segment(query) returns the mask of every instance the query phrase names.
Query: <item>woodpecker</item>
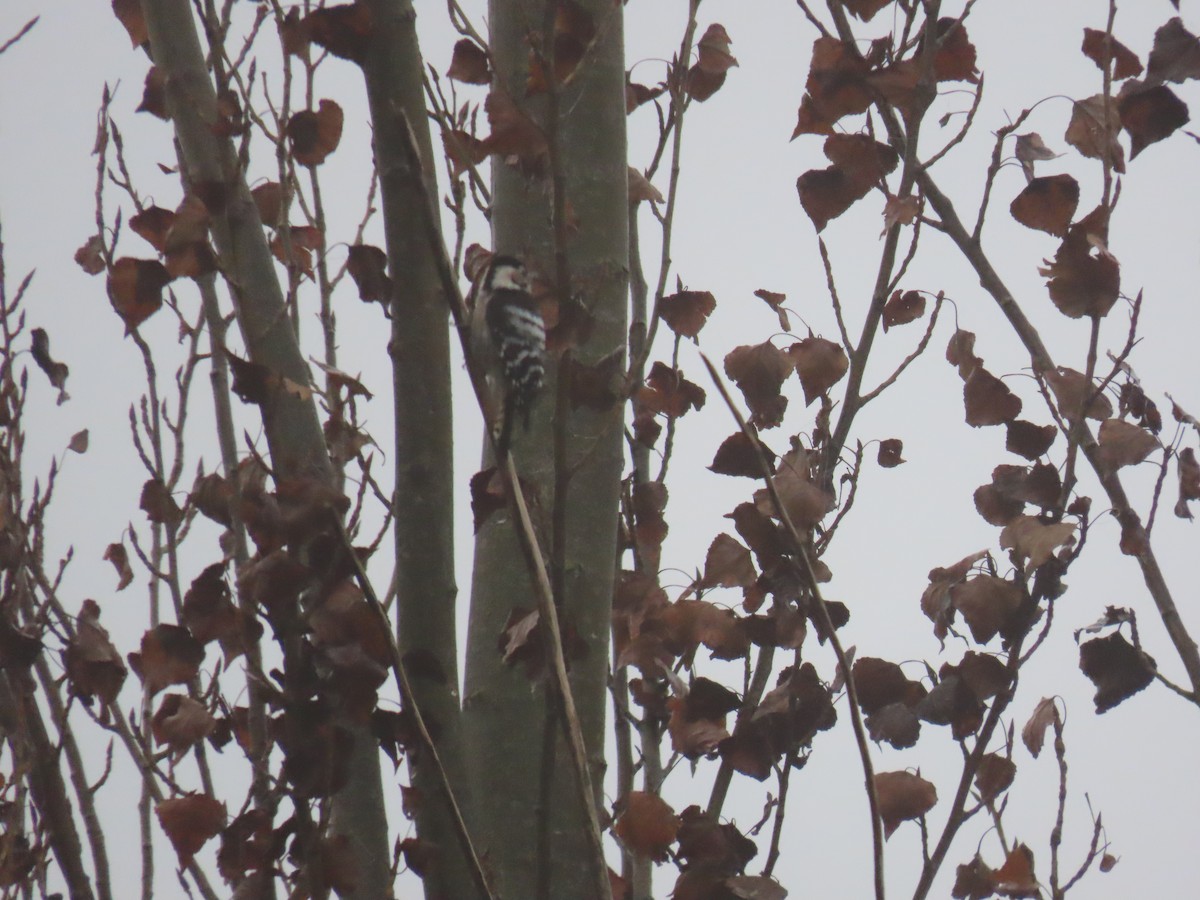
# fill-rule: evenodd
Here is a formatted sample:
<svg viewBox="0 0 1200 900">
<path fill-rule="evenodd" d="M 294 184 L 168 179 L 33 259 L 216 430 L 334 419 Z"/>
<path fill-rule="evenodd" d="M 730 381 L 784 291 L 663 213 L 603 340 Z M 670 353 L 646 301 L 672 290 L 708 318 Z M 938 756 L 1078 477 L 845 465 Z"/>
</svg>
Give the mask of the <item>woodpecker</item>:
<svg viewBox="0 0 1200 900">
<path fill-rule="evenodd" d="M 478 322 L 481 312 L 486 333 L 492 359 L 498 366 L 504 393 L 504 406 L 501 432 L 497 445 L 497 458 L 502 460 L 507 454 L 514 420 L 519 414 L 525 429 L 529 427 L 531 410 L 543 386 L 545 371 L 545 326 L 537 303 L 528 290 L 528 277 L 524 264 L 512 256 L 496 255 L 490 260 L 476 304 L 476 332 L 485 331 Z"/>
</svg>

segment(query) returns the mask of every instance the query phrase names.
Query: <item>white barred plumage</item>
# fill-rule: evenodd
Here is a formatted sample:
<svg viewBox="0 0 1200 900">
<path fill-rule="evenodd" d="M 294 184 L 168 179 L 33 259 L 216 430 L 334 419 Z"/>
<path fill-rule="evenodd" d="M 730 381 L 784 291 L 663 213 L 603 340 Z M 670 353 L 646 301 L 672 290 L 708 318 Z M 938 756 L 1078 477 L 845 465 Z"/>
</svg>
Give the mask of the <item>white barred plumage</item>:
<svg viewBox="0 0 1200 900">
<path fill-rule="evenodd" d="M 482 306 L 491 343 L 499 359 L 505 389 L 504 418 L 498 449 L 500 456 L 506 455 L 514 417 L 520 415 L 525 428 L 529 427 L 531 410 L 543 386 L 545 374 L 545 326 L 537 303 L 528 290 L 526 268 L 518 259 L 497 254 L 490 262 L 478 301 Z"/>
</svg>

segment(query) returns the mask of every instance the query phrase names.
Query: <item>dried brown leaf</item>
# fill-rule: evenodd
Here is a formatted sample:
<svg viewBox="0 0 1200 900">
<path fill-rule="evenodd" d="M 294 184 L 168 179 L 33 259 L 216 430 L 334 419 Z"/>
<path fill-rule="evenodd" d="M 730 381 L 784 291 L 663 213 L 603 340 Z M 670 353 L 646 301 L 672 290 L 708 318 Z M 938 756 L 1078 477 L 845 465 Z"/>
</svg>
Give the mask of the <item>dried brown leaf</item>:
<svg viewBox="0 0 1200 900">
<path fill-rule="evenodd" d="M 1143 69 L 1142 64 L 1136 55 L 1113 36 L 1103 31 L 1085 27 L 1081 51 L 1103 71 L 1107 69 L 1111 63 L 1115 63 L 1112 68 L 1112 79 L 1119 80 L 1142 74 Z"/>
<path fill-rule="evenodd" d="M 206 794 L 193 793 L 160 801 L 155 807 L 155 812 L 163 829 L 169 838 L 177 854 L 181 868 L 186 867 L 207 841 L 218 834 L 224 826 L 227 816 L 225 804 Z"/>
<path fill-rule="evenodd" d="M 1096 159 L 1108 159 L 1117 173 L 1125 173 L 1124 149 L 1116 139 L 1122 124 L 1116 100 L 1110 98 L 1106 104 L 1104 95 L 1098 94 L 1083 100 L 1074 102 L 1070 121 L 1064 139 L 1086 157 Z"/>
<path fill-rule="evenodd" d="M 447 77 L 464 83 L 482 85 L 490 83 L 492 76 L 487 52 L 472 40 L 468 38 L 462 38 L 454 45 L 451 63 L 446 73 Z"/>
<path fill-rule="evenodd" d="M 934 807 L 937 801 L 937 792 L 935 786 L 918 775 L 905 771 L 875 773 L 874 782 L 879 804 L 879 814 L 884 823 L 885 835 L 889 838 L 902 821 L 918 819 Z"/>
<path fill-rule="evenodd" d="M 924 315 L 926 307 L 926 300 L 923 293 L 913 290 L 903 292 L 896 290 L 885 304 L 882 313 L 882 322 L 885 333 L 891 327 L 910 323 L 919 319 Z"/>
<path fill-rule="evenodd" d="M 745 345 L 736 347 L 726 355 L 724 362 L 725 373 L 740 389 L 752 413 L 751 421 L 757 428 L 771 428 L 779 425 L 787 405 L 787 398 L 779 394 L 783 382 L 795 369 L 792 357 L 768 341 L 758 345 Z"/>
<path fill-rule="evenodd" d="M 675 841 L 681 824 L 673 809 L 656 794 L 640 791 L 631 791 L 625 799 L 624 809 L 614 825 L 614 831 L 625 847 L 639 856 L 659 861 L 665 860 L 669 846 Z"/>
<path fill-rule="evenodd" d="M 826 339 L 817 337 L 810 337 L 788 347 L 788 352 L 794 362 L 804 393 L 806 406 L 827 392 L 830 388 L 844 377 L 849 368 L 849 361 L 844 350 L 840 345 Z"/>
<path fill-rule="evenodd" d="M 1004 424 L 1017 418 L 1022 408 L 1022 400 L 1010 391 L 1003 381 L 990 373 L 981 365 L 977 365 L 972 370 L 964 385 L 964 401 L 966 422 L 973 427 L 979 427 Z"/>
<path fill-rule="evenodd" d="M 1080 670 L 1097 687 L 1094 701 L 1097 713 L 1104 713 L 1153 683 L 1157 669 L 1155 660 L 1150 656 L 1130 643 L 1120 631 L 1106 636 L 1084 642 L 1080 647 Z"/>
<path fill-rule="evenodd" d="M 1010 210 L 1016 220 L 1027 227 L 1061 237 L 1065 236 L 1076 210 L 1080 194 L 1079 183 L 1068 173 L 1040 178 L 1034 178 L 1011 203 Z"/>
<path fill-rule="evenodd" d="M 1200 78 L 1200 40 L 1184 27 L 1179 17 L 1174 17 L 1156 31 L 1152 50 L 1150 54 L 1147 73 L 1150 80 L 1180 83 L 1188 79 Z"/>
<path fill-rule="evenodd" d="M 321 99 L 318 110 L 303 110 L 294 114 L 288 122 L 286 132 L 293 155 L 297 163 L 306 166 L 319 166 L 340 144 L 344 120 L 344 114 L 339 104 L 331 100 Z"/>
<path fill-rule="evenodd" d="M 1130 80 L 1123 87 L 1117 103 L 1122 125 L 1131 137 L 1130 160 L 1135 159 L 1148 145 L 1164 140 L 1190 121 L 1190 115 L 1187 105 L 1169 88 L 1162 84 L 1147 86 Z"/>
<path fill-rule="evenodd" d="M 1098 462 L 1107 471 L 1115 471 L 1125 466 L 1138 464 L 1148 458 L 1151 453 L 1160 448 L 1159 440 L 1150 432 L 1132 423 L 1113 418 L 1103 420 L 1098 431 Z"/>
<path fill-rule="evenodd" d="M 1020 516 L 1007 524 L 1000 534 L 1000 547 L 1013 550 L 1018 558 L 1026 559 L 1026 572 L 1030 573 L 1053 558 L 1055 550 L 1074 543 L 1075 524 L 1066 522 L 1044 523 L 1033 517 L 1027 516 Z"/>
</svg>

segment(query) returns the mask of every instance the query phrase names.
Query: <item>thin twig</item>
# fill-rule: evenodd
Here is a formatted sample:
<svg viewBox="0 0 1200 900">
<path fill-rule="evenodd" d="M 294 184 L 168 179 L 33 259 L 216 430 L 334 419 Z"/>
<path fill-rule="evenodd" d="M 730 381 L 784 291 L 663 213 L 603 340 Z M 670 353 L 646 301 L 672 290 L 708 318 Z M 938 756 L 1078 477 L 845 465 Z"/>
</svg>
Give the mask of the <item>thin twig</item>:
<svg viewBox="0 0 1200 900">
<path fill-rule="evenodd" d="M 915 349 L 903 360 L 892 374 L 873 390 L 862 395 L 859 401 L 860 407 L 864 406 L 893 384 L 900 376 L 926 349 L 933 333 L 944 298 L 943 294 L 939 292 L 925 332 Z"/>
<path fill-rule="evenodd" d="M 1054 749 L 1059 771 L 1059 780 L 1055 823 L 1050 833 L 1049 842 L 1051 861 L 1050 887 L 1053 896 L 1060 896 L 1059 885 L 1059 850 L 1062 840 L 1067 793 L 1067 776 L 1068 770 L 1063 732 L 1063 721 L 1056 713 L 1051 724 L 1054 730 Z"/>
<path fill-rule="evenodd" d="M 842 308 L 828 251 L 823 239 L 818 236 L 818 246 L 824 269 L 832 306 L 843 345 L 848 353 L 853 353 L 854 346 L 851 342 L 844 318 Z"/>
<path fill-rule="evenodd" d="M 1100 839 L 1103 832 L 1102 819 L 1100 815 L 1094 816 L 1092 837 L 1087 854 L 1077 870 L 1073 875 L 1054 896 L 1054 900 L 1059 900 L 1082 879 L 1100 853 Z"/>
<path fill-rule="evenodd" d="M 981 73 L 975 89 L 972 104 L 967 113 L 963 124 L 955 135 L 938 151 L 921 165 L 927 170 L 931 168 L 944 157 L 957 145 L 963 141 L 972 128 L 976 114 L 980 106 L 984 87 L 984 77 Z"/>
<path fill-rule="evenodd" d="M 0 45 L 0 54 L 2 54 L 19 41 L 38 23 L 40 16 L 35 16 L 30 20 L 12 37 Z"/>
<path fill-rule="evenodd" d="M 674 135 L 671 154 L 671 165 L 665 209 L 662 219 L 662 235 L 659 278 L 654 293 L 654 305 L 652 310 L 642 357 L 632 360 L 631 371 L 644 366 L 645 356 L 651 352 L 660 319 L 659 308 L 665 292 L 671 266 L 671 253 L 674 218 L 678 194 L 682 148 L 682 129 L 685 112 L 688 106 L 687 81 L 686 74 L 693 46 L 697 24 L 696 17 L 700 0 L 689 0 L 689 15 L 676 66 L 668 75 L 672 97 L 671 120 Z"/>
</svg>

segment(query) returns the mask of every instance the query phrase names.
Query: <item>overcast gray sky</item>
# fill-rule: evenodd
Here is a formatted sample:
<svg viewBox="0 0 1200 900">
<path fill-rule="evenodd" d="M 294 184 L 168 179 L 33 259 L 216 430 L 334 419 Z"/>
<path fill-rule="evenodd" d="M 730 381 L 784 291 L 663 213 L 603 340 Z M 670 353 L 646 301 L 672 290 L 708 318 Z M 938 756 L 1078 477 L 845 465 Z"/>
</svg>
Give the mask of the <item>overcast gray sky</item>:
<svg viewBox="0 0 1200 900">
<path fill-rule="evenodd" d="M 0 208 L 10 289 L 30 269 L 38 270 L 27 300 L 28 323 L 48 329 L 54 356 L 71 365 L 70 402 L 56 408 L 50 387 L 34 376 L 28 477 L 43 474 L 53 455 L 63 464 L 50 556 L 76 548 L 64 591 L 69 607 L 95 597 L 122 653 L 134 649 L 144 624 L 145 573 L 122 595 L 102 554 L 137 513 L 143 474 L 131 449 L 125 411 L 144 389 L 141 361 L 105 297 L 102 277 L 88 278 L 71 258 L 94 229 L 95 116 L 104 83 L 116 88 L 113 116 L 126 135 L 130 162 L 142 189 L 162 206 L 173 207 L 181 197 L 177 181 L 153 165 L 174 162 L 169 125 L 135 113 L 147 64 L 105 4 L 6 0 L 0 7 L 0 41 L 38 14 L 39 26 L 0 59 Z M 957 662 L 966 646 L 950 641 L 943 656 L 918 603 L 930 569 L 987 548 L 1005 565 L 996 530 L 975 514 L 971 493 L 1007 455 L 999 429 L 970 429 L 962 420 L 961 381 L 941 356 L 955 320 L 978 335 L 975 351 L 1024 398 L 1027 418 L 1047 423 L 1018 342 L 949 243 L 930 232 L 903 286 L 947 293 L 955 308 L 945 310 L 929 352 L 856 426 L 859 439 L 902 438 L 908 463 L 894 471 L 866 465 L 857 505 L 826 559 L 835 575 L 826 592 L 853 610 L 842 639 L 867 655 L 901 661 Z M 716 97 L 694 108 L 687 122 L 671 281 L 714 292 L 719 305 L 702 336 L 702 349 L 714 358 L 779 331 L 775 316 L 752 293 L 760 288 L 787 293 L 795 327 L 837 339 L 813 229 L 796 200 L 795 179 L 802 171 L 827 165 L 815 136 L 789 141 L 808 68 L 814 31 L 795 5 L 706 0 L 699 24 L 723 23 L 740 63 Z M 1117 552 L 1118 527 L 1101 517 L 1058 605 L 1055 631 L 1024 675 L 1012 710 L 1017 732 L 1042 696 L 1060 696 L 1065 704 L 1070 786 L 1063 866 L 1072 870 L 1091 835 L 1088 804 L 1103 816 L 1117 868 L 1087 877 L 1077 897 L 1191 897 L 1200 878 L 1194 819 L 1200 793 L 1194 770 L 1200 712 L 1156 685 L 1104 716 L 1096 716 L 1071 632 L 1095 620 L 1108 604 L 1134 607 L 1145 647 L 1174 681 L 1185 681 L 1133 561 Z M 988 86 L 971 136 L 937 169 L 943 186 L 972 218 L 996 127 L 1047 96 L 1026 126 L 1063 157 L 1039 164 L 1038 174 L 1072 173 L 1082 185 L 1081 215 L 1099 199 L 1099 165 L 1081 158 L 1063 140 L 1071 101 L 1100 91 L 1100 71 L 1078 51 L 1083 26 L 1103 28 L 1108 4 L 980 0 L 968 21 Z M 1192 350 L 1197 324 L 1197 144 L 1180 134 L 1131 161 L 1110 238 L 1126 295 L 1145 291 L 1140 344 L 1129 361 L 1165 413 L 1164 390 L 1200 416 L 1200 364 Z M 865 801 L 843 700 L 837 730 L 817 736 L 811 762 L 792 782 L 783 861 L 776 873 L 793 897 L 863 897 L 870 892 L 870 848 Z M 669 485 L 674 500 L 663 564 L 691 573 L 734 506 L 748 497 L 750 482 L 713 475 L 703 468 L 733 425 L 711 389 L 705 410 L 681 420 Z M 1018 166 L 1001 171 L 985 240 L 994 261 L 1061 364 L 1083 369 L 1088 325 L 1065 319 L 1051 305 L 1036 267 L 1058 247 L 1055 239 L 1012 223 L 1006 206 L 1025 184 Z M 343 145 L 324 171 L 330 190 L 330 257 L 339 265 L 360 214 L 369 159 L 363 90 L 353 66 L 335 61 L 324 67 L 320 95 L 337 99 L 348 115 Z M 879 255 L 882 201 L 876 194 L 824 230 L 853 335 L 866 304 Z M 378 307 L 361 305 L 347 284 L 339 298 L 341 366 L 378 389 L 368 422 L 385 447 L 390 424 L 387 360 Z M 1020 745 L 1006 834 L 1029 844 L 1044 878 L 1057 791 L 1057 767 L 1049 753 L 1034 761 Z M 677 41 L 687 4 L 634 0 L 627 5 L 627 61 L 637 81 L 657 83 Z M 1171 471 L 1153 538 L 1186 623 L 1196 629 L 1197 527 L 1170 516 L 1176 484 Z M 916 767 L 940 789 L 932 821 L 951 798 L 961 756 L 945 729 L 927 727 L 916 749 L 873 748 L 877 771 Z M 470 526 L 464 486 L 479 462 L 479 418 L 462 392 L 456 457 L 461 469 L 460 585 L 469 585 Z M 1115 34 L 1145 60 L 1155 29 L 1174 13 L 1166 0 L 1121 6 Z M 891 893 L 903 897 L 914 884 L 919 847 L 917 827 L 906 823 L 887 843 Z M 119 788 L 133 777 L 118 748 L 118 770 L 102 797 L 111 837 L 135 834 L 134 808 Z M 439 3 L 430 3 L 420 18 L 426 59 L 444 73 L 454 39 Z M 702 762 L 693 776 L 684 764 L 672 775 L 667 794 L 677 808 L 704 800 L 715 763 Z M 742 779 L 726 812 L 746 829 L 761 815 L 765 786 Z M 886 374 L 917 340 L 911 328 L 883 335 L 868 383 Z M 785 426 L 763 436 L 778 451 L 813 423 L 795 381 Z M 645 107 L 630 118 L 631 165 L 645 166 L 655 133 L 654 113 Z M 969 861 L 986 826 L 978 821 L 962 832 L 934 896 L 948 896 L 955 863 Z M 1145 516 L 1156 470 L 1150 463 L 1124 473 L 1138 508 Z M 189 450 L 215 466 L 201 390 Z M 164 311 L 141 328 L 153 345 L 174 347 L 175 323 Z M 216 544 L 195 540 L 185 564 L 188 579 L 215 558 Z M 1119 306 L 1106 321 L 1103 347 L 1120 348 L 1128 313 Z M 126 865 L 118 865 L 119 895 L 131 895 L 138 878 L 131 841 Z M 834 673 L 831 652 L 812 641 L 804 652 L 826 678 Z M 642 208 L 643 260 L 658 260 L 654 222 Z M 691 379 L 710 389 L 695 351 L 685 346 L 680 365 Z M 89 427 L 92 444 L 84 457 L 62 454 L 71 434 Z M 163 897 L 175 891 L 172 854 L 163 841 Z M 127 231 L 119 253 L 146 257 L 150 247 Z M 697 670 L 740 678 L 740 667 L 707 662 Z M 90 732 L 90 758 L 101 761 L 107 738 Z M 989 863 L 1002 861 L 993 835 L 979 845 Z M 966 92 L 941 99 L 946 111 L 968 107 Z M 664 867 L 655 894 L 666 897 L 675 871 Z M 684 588 L 688 575 L 667 572 L 662 582 Z M 1080 488 L 1105 506 L 1093 478 Z M 886 13 L 863 33 L 887 33 Z M 1177 91 L 1188 102 L 1200 96 L 1190 82 Z M 367 239 L 382 244 L 377 220 Z M 462 94 L 482 102 L 481 87 Z"/>
</svg>

